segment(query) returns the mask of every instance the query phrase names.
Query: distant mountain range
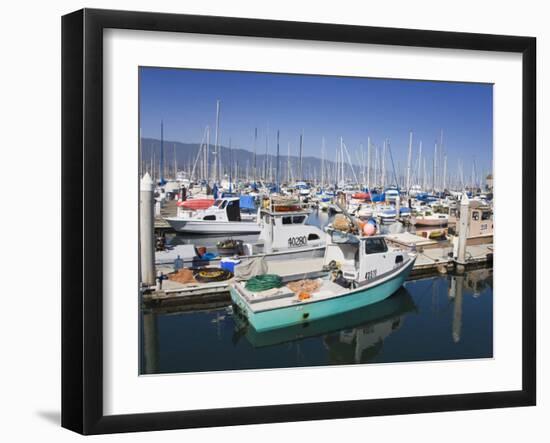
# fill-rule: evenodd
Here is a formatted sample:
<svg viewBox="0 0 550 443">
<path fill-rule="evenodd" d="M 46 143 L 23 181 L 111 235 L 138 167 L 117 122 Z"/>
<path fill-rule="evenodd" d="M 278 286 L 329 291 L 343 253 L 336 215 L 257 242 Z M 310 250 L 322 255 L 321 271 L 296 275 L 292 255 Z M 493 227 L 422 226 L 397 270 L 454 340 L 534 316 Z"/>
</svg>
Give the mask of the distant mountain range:
<svg viewBox="0 0 550 443">
<path fill-rule="evenodd" d="M 175 163 L 178 170 L 191 173 L 195 167 L 195 175 L 202 177 L 200 172 L 203 165 L 203 155 L 197 160 L 200 144 L 196 143 L 184 143 L 172 141 L 164 141 L 164 149 L 165 177 L 173 177 Z M 320 179 L 322 160 L 311 156 L 303 157 L 302 163 L 303 177 L 300 177 L 299 168 L 299 157 L 295 155 L 287 156 L 287 148 L 281 146 L 279 159 L 280 177 L 280 182 L 287 182 L 287 166 L 290 162 L 290 174 L 291 180 L 307 180 Z M 254 153 L 250 150 L 239 148 L 231 149 L 225 146 L 221 146 L 220 151 L 223 174 L 229 174 L 229 167 L 232 167 L 232 175 L 237 170 L 240 178 L 244 178 L 248 172 L 249 178 L 253 178 Z M 149 138 L 142 138 L 141 148 L 142 154 L 142 170 L 150 171 L 153 163 L 156 177 L 159 173 L 161 140 Z M 262 180 L 267 172 L 267 180 L 275 180 L 277 163 L 276 152 L 270 152 L 266 157 L 265 146 L 263 153 L 259 147 L 256 157 L 257 176 Z M 334 181 L 335 162 L 325 160 L 325 182 L 329 176 Z M 211 143 L 209 154 L 209 171 L 212 171 L 215 147 Z M 358 159 L 351 159 L 356 162 L 354 166 L 356 175 L 360 174 L 360 168 Z M 347 161 L 343 173 L 353 175 Z M 271 146 L 270 150 L 275 151 L 277 146 Z"/>
</svg>

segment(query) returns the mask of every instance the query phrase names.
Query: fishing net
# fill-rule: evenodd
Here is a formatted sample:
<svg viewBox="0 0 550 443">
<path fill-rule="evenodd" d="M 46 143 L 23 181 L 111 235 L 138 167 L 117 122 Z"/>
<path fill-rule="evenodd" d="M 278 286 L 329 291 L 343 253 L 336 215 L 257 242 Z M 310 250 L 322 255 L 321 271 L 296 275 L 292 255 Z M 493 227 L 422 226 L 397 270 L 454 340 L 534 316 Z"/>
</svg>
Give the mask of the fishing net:
<svg viewBox="0 0 550 443">
<path fill-rule="evenodd" d="M 310 294 L 318 291 L 321 286 L 321 282 L 318 280 L 305 279 L 297 281 L 288 283 L 287 286 L 290 290 L 296 293 L 306 293 Z"/>
<path fill-rule="evenodd" d="M 177 282 L 184 284 L 197 282 L 196 281 L 194 277 L 193 272 L 193 271 L 189 269 L 181 269 L 176 272 L 172 274 L 168 275 L 168 279 Z"/>
<path fill-rule="evenodd" d="M 283 285 L 281 277 L 277 275 L 273 274 L 264 274 L 252 278 L 247 281 L 245 285 L 246 289 L 252 292 L 259 292 L 281 287 Z"/>
</svg>

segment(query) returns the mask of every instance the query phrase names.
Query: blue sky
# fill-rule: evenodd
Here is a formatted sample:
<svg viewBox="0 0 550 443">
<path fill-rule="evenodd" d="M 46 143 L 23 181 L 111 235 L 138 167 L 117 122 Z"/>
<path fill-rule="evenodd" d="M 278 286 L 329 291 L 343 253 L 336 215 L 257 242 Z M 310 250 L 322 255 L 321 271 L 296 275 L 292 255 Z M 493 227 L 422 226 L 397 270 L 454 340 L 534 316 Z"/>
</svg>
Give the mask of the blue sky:
<svg viewBox="0 0 550 443">
<path fill-rule="evenodd" d="M 448 158 L 448 168 L 450 175 L 456 173 L 459 158 L 464 163 L 464 175 L 470 174 L 474 158 L 477 171 L 492 171 L 493 119 L 493 104 L 492 85 L 481 84 L 277 74 L 193 70 L 141 67 L 140 72 L 140 125 L 143 137 L 160 138 L 160 121 L 164 120 L 164 138 L 169 141 L 200 142 L 206 125 L 211 126 L 213 143 L 217 98 L 222 102 L 220 124 L 221 144 L 227 146 L 231 137 L 233 147 L 252 150 L 255 128 L 258 128 L 258 152 L 264 152 L 266 134 L 269 138 L 271 154 L 276 151 L 276 131 L 280 131 L 282 153 L 287 154 L 287 143 L 291 142 L 291 153 L 297 154 L 300 132 L 304 132 L 304 155 L 321 156 L 321 137 L 325 137 L 327 157 L 333 160 L 341 136 L 351 152 L 358 150 L 361 143 L 366 147 L 368 135 L 374 144 L 381 146 L 385 138 L 389 139 L 394 160 L 402 169 L 406 162 L 409 134 L 413 130 L 413 160 L 416 156 L 419 141 L 423 142 L 423 155 L 428 155 L 427 168 L 430 169 L 435 143 L 443 129 L 443 139 Z"/>
</svg>

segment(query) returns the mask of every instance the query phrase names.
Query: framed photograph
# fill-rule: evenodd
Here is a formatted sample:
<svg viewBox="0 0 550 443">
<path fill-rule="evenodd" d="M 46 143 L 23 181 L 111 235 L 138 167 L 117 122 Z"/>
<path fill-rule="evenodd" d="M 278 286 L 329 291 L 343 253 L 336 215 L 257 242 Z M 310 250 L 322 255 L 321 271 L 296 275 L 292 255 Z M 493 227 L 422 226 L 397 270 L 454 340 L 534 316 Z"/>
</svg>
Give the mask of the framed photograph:
<svg viewBox="0 0 550 443">
<path fill-rule="evenodd" d="M 62 17 L 62 426 L 83 434 L 93 434 L 523 406 L 536 404 L 536 145 L 536 38 L 234 18 L 84 9 Z"/>
</svg>

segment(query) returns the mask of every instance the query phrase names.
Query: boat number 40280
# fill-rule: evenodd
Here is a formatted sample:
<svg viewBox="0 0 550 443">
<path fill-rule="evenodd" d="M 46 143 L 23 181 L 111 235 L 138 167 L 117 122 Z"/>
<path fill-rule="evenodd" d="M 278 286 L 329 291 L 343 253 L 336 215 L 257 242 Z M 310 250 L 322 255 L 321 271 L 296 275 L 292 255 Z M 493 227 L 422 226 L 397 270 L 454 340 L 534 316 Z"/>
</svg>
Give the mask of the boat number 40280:
<svg viewBox="0 0 550 443">
<path fill-rule="evenodd" d="M 296 237 L 290 237 L 288 240 L 288 246 L 291 247 L 295 247 L 304 246 L 307 244 L 307 240 L 306 236 L 300 236 Z"/>
</svg>

